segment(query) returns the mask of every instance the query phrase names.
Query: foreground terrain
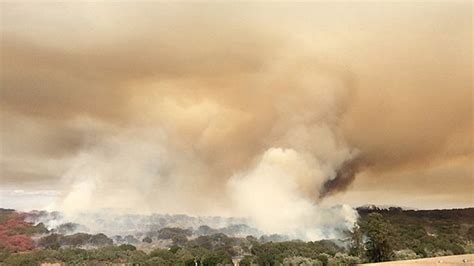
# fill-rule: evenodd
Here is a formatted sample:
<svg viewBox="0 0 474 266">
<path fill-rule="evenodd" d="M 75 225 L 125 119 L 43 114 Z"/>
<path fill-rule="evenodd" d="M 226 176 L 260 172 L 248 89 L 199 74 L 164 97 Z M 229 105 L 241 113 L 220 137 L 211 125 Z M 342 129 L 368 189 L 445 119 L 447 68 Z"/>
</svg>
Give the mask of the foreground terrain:
<svg viewBox="0 0 474 266">
<path fill-rule="evenodd" d="M 460 255 L 446 256 L 430 258 L 419 259 L 413 260 L 393 261 L 389 262 L 373 263 L 365 264 L 363 265 L 384 266 L 391 266 L 414 265 L 418 266 L 427 265 L 467 265 L 474 265 L 474 254 L 468 254 L 466 255 Z"/>
<path fill-rule="evenodd" d="M 277 264 L 294 265 L 351 265 L 360 263 L 396 260 L 406 260 L 402 263 L 419 263 L 421 258 L 440 257 L 436 262 L 441 261 L 448 262 L 443 256 L 473 253 L 474 229 L 474 208 L 447 210 L 404 210 L 400 208 L 391 208 L 381 209 L 373 206 L 358 208 L 359 220 L 352 232 L 343 232 L 344 237 L 337 239 L 304 242 L 279 235 L 264 235 L 245 224 L 230 224 L 218 228 L 190 223 L 194 218 L 186 216 L 161 216 L 146 228 L 126 232 L 122 235 L 112 235 L 99 232 L 92 232 L 82 225 L 70 222 L 53 224 L 59 220 L 59 213 L 35 212 L 20 212 L 0 208 L 0 265 L 38 265 L 42 263 L 55 263 L 101 265 L 108 263 L 134 263 L 142 265 L 222 265 L 238 263 L 242 265 L 273 265 Z M 128 224 L 133 224 L 133 218 L 127 217 Z M 210 220 L 199 220 L 212 223 L 214 218 Z M 189 225 L 180 227 L 172 225 Z"/>
</svg>

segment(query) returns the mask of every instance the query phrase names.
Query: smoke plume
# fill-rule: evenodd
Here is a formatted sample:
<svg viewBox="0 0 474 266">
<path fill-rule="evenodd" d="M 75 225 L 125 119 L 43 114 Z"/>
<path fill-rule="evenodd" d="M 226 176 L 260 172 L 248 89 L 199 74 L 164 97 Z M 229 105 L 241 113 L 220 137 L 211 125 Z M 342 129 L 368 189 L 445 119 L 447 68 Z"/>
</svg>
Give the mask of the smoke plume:
<svg viewBox="0 0 474 266">
<path fill-rule="evenodd" d="M 365 202 L 370 191 L 376 193 L 388 182 L 398 196 L 415 187 L 414 195 L 426 194 L 427 203 L 441 194 L 443 202 L 455 194 L 461 204 L 472 204 L 471 187 L 456 184 L 472 183 L 472 28 L 470 3 L 419 3 L 265 3 L 221 3 L 196 5 L 192 3 L 54 3 L 47 4 L 2 3 L 1 77 L 0 120 L 8 129 L 2 130 L 1 184 L 23 189 L 46 187 L 60 192 L 59 200 L 48 207 L 70 213 L 110 208 L 139 213 L 185 213 L 195 215 L 244 216 L 263 232 L 283 233 L 307 239 L 313 239 L 335 235 L 337 227 L 353 223 L 355 213 L 346 207 L 323 209 L 324 203 L 357 185 Z M 410 178 L 420 176 L 428 175 L 434 178 Z"/>
<path fill-rule="evenodd" d="M 96 131 L 107 130 L 114 132 L 88 141 L 86 145 L 71 162 L 71 167 L 63 177 L 64 196 L 54 209 L 58 208 L 70 214 L 97 209 L 121 208 L 128 212 L 141 212 L 188 213 L 198 215 L 235 215 L 248 218 L 253 225 L 265 232 L 283 234 L 305 239 L 314 239 L 336 235 L 336 231 L 328 229 L 320 216 L 322 212 L 331 212 L 341 227 L 353 224 L 355 216 L 344 209 L 320 210 L 316 203 L 326 192 L 328 184 L 334 185 L 339 178 L 347 179 L 346 175 L 341 173 L 357 155 L 357 151 L 349 147 L 340 133 L 339 122 L 344 102 L 350 89 L 342 76 L 327 74 L 317 69 L 303 70 L 289 70 L 287 66 L 297 66 L 297 62 L 286 60 L 266 71 L 261 71 L 258 77 L 246 77 L 253 86 L 239 88 L 238 99 L 221 98 L 220 93 L 231 93 L 222 88 L 217 92 L 198 85 L 192 89 L 175 87 L 178 93 L 157 86 L 158 96 L 151 106 L 141 106 L 145 108 L 158 108 L 156 121 L 163 122 L 151 127 L 130 126 L 126 129 L 115 128 L 99 129 L 105 125 L 84 121 L 77 122 L 90 128 L 99 127 Z M 235 81 L 231 79 L 222 84 L 229 86 Z M 269 102 L 254 101 L 256 96 Z M 279 93 L 287 90 L 291 87 L 291 94 Z"/>
</svg>

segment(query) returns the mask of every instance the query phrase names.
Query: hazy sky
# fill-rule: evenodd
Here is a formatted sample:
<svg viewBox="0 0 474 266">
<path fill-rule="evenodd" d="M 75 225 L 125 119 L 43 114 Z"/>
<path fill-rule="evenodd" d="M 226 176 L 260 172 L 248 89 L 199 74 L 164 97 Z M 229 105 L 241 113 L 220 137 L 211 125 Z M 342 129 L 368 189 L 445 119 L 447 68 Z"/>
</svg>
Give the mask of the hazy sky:
<svg viewBox="0 0 474 266">
<path fill-rule="evenodd" d="M 355 2 L 345 3 L 157 3 L 76 2 L 66 3 L 1 2 L 1 64 L 0 109 L 1 142 L 0 159 L 0 205 L 28 207 L 34 201 L 48 204 L 49 199 L 62 198 L 65 209 L 80 203 L 85 207 L 144 206 L 146 211 L 199 212 L 210 209 L 247 211 L 249 203 L 235 198 L 234 193 L 247 197 L 266 197 L 264 186 L 293 186 L 298 197 L 329 205 L 341 203 L 357 206 L 368 203 L 434 208 L 473 206 L 474 177 L 473 170 L 472 1 L 373 3 Z M 357 172 L 354 180 L 320 200 L 324 185 L 331 180 L 348 164 L 357 164 Z M 295 200 L 291 191 L 270 190 L 270 195 L 289 195 L 278 200 Z M 275 181 L 281 170 L 291 176 L 290 183 Z"/>
</svg>

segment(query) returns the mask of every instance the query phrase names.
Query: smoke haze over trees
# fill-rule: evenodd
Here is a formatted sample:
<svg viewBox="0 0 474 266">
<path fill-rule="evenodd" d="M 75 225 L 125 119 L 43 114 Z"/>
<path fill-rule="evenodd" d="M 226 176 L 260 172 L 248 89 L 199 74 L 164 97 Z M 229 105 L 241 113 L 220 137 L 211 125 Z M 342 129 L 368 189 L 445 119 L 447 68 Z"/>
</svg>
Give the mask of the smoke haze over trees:
<svg viewBox="0 0 474 266">
<path fill-rule="evenodd" d="M 474 209 L 434 210 L 425 211 L 405 210 L 398 208 L 364 208 L 358 208 L 359 215 L 358 224 L 352 232 L 347 231 L 337 239 L 304 242 L 300 240 L 292 240 L 282 235 L 253 235 L 246 225 L 233 225 L 226 228 L 215 228 L 205 225 L 183 228 L 171 227 L 172 222 L 185 221 L 193 217 L 162 216 L 153 223 L 147 231 L 129 231 L 119 235 L 106 235 L 102 233 L 86 233 L 81 225 L 60 224 L 48 229 L 41 221 L 47 221 L 45 217 L 57 219 L 58 215 L 45 212 L 22 213 L 11 210 L 0 209 L 0 264 L 11 265 L 36 265 L 43 262 L 75 264 L 138 263 L 142 265 L 196 265 L 220 265 L 240 261 L 240 265 L 275 265 L 281 263 L 288 266 L 297 263 L 305 265 L 351 265 L 362 262 L 373 262 L 389 260 L 401 260 L 469 253 L 473 253 L 474 225 Z M 137 223 L 141 217 L 133 215 L 122 219 Z M 169 224 L 162 223 L 165 219 Z M 74 230 L 69 232 L 66 228 Z"/>
</svg>

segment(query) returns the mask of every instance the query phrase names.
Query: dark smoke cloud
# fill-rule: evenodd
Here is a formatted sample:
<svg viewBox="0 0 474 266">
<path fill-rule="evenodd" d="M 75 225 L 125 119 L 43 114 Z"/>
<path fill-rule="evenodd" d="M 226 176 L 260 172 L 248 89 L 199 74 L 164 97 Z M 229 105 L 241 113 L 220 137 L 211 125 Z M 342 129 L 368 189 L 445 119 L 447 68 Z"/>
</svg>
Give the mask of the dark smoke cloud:
<svg viewBox="0 0 474 266">
<path fill-rule="evenodd" d="M 334 178 L 325 182 L 320 193 L 320 198 L 326 197 L 332 194 L 344 191 L 349 187 L 356 177 L 357 173 L 365 166 L 361 158 L 356 158 L 346 162 L 338 169 Z"/>
</svg>

